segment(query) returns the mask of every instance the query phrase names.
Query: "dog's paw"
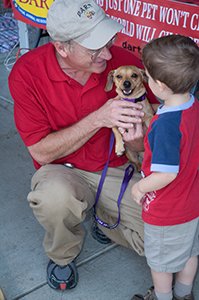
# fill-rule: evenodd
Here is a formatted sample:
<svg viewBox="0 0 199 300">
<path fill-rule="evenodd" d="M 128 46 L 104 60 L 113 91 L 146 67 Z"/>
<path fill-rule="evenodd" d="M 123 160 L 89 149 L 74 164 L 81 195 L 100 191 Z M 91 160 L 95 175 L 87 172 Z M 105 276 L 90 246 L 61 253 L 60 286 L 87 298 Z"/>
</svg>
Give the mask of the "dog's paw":
<svg viewBox="0 0 199 300">
<path fill-rule="evenodd" d="M 120 144 L 119 147 L 116 143 L 115 152 L 117 155 L 118 156 L 122 156 L 123 155 L 125 151 L 124 144 Z"/>
<path fill-rule="evenodd" d="M 138 162 L 137 164 L 136 162 L 136 167 L 138 172 L 140 173 L 141 172 L 141 168 L 142 166 L 140 162 Z"/>
</svg>

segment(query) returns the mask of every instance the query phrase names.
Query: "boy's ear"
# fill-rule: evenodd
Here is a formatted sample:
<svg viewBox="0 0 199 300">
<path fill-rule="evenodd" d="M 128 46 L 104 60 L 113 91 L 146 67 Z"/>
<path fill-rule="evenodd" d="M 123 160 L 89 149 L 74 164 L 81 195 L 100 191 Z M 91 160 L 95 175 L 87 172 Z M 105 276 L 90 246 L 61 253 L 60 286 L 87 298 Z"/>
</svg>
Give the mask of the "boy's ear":
<svg viewBox="0 0 199 300">
<path fill-rule="evenodd" d="M 157 83 L 160 90 L 162 93 L 167 87 L 168 86 L 164 83 L 158 80 L 156 80 L 156 84 Z"/>
<path fill-rule="evenodd" d="M 58 41 L 57 40 L 54 44 L 56 50 L 60 55 L 61 56 L 64 58 L 67 57 L 67 45 L 65 45 L 61 43 Z"/>
</svg>

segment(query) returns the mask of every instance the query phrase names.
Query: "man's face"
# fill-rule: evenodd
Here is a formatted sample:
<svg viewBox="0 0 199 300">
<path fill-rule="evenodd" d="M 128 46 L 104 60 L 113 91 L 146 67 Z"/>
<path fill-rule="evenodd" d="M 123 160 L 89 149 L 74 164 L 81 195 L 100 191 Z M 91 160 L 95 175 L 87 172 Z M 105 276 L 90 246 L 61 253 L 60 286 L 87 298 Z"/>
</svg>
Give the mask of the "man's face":
<svg viewBox="0 0 199 300">
<path fill-rule="evenodd" d="M 107 61 L 111 59 L 112 55 L 109 50 L 106 46 L 96 51 L 91 50 L 85 48 L 80 45 L 75 43 L 72 47 L 73 50 L 68 53 L 67 59 L 67 63 L 76 70 L 81 71 L 100 74 L 101 73 L 105 70 L 107 65 Z M 100 55 L 97 58 L 93 60 L 93 53 L 95 54 L 96 52 Z"/>
</svg>

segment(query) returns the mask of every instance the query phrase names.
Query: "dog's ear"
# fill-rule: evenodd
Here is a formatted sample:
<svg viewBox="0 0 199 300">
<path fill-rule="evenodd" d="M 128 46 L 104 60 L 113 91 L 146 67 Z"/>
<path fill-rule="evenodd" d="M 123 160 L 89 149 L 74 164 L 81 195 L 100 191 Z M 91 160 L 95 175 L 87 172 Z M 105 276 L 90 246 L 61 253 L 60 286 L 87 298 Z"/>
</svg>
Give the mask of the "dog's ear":
<svg viewBox="0 0 199 300">
<path fill-rule="evenodd" d="M 106 92 L 110 91 L 113 87 L 113 80 L 115 72 L 115 70 L 113 70 L 109 72 L 106 85 L 105 90 Z"/>
<path fill-rule="evenodd" d="M 148 78 L 146 74 L 144 69 L 139 69 L 140 73 L 141 73 L 142 79 L 145 83 L 148 83 Z"/>
</svg>

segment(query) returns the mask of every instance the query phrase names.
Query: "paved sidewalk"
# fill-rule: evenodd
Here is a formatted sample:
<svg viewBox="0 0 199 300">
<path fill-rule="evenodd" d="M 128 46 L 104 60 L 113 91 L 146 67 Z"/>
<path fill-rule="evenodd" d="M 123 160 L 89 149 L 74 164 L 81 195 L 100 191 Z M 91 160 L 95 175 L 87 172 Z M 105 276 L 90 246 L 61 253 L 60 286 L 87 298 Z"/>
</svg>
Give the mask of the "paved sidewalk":
<svg viewBox="0 0 199 300">
<path fill-rule="evenodd" d="M 27 150 L 20 138 L 15 127 L 13 117 L 13 102 L 8 89 L 7 78 L 9 74 L 1 60 L 0 63 L 0 178 L 0 284 L 8 300 L 14 300 L 18 299 L 29 300 L 117 300 L 130 300 L 134 293 L 146 293 L 146 289 L 152 285 L 150 271 L 147 265 L 144 257 L 140 257 L 134 252 L 116 244 L 105 246 L 100 244 L 92 238 L 90 230 L 91 222 L 91 215 L 89 212 L 83 224 L 86 234 L 84 246 L 82 251 L 76 260 L 79 274 L 79 283 L 75 289 L 68 291 L 57 291 L 53 290 L 47 285 L 46 278 L 46 267 L 48 259 L 44 252 L 42 245 L 44 230 L 36 220 L 27 202 L 26 197 L 29 191 L 30 181 L 35 170 Z M 197 274 L 194 289 L 195 300 L 199 300 L 199 275 Z"/>
</svg>

